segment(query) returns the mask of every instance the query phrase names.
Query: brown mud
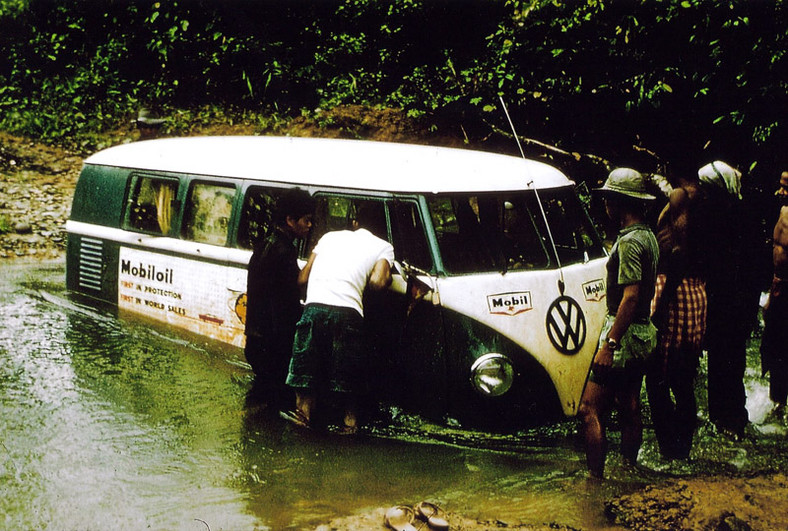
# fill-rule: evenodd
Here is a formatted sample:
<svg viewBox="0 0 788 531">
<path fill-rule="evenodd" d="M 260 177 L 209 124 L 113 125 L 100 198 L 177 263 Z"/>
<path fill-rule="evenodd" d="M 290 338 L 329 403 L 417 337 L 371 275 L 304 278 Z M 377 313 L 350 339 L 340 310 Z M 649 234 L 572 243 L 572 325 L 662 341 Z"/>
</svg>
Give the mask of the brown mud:
<svg viewBox="0 0 788 531">
<path fill-rule="evenodd" d="M 667 480 L 663 483 L 649 485 L 635 493 L 616 497 L 606 502 L 604 510 L 610 521 L 610 529 L 629 529 L 639 531 L 675 531 L 692 530 L 715 531 L 746 531 L 788 529 L 788 478 L 782 472 L 742 477 L 714 476 Z M 576 528 L 564 526 L 559 523 L 541 524 L 527 524 L 499 521 L 481 521 L 448 512 L 446 519 L 453 531 L 489 531 L 512 530 L 526 531 L 571 530 Z M 384 520 L 386 509 L 378 509 L 367 513 L 339 519 L 318 527 L 318 531 L 353 531 L 385 529 Z M 423 530 L 428 531 L 428 526 L 424 525 Z M 419 528 L 417 519 L 414 527 Z"/>
<path fill-rule="evenodd" d="M 637 492 L 608 500 L 603 510 L 609 517 L 611 528 L 643 530 L 757 530 L 788 529 L 788 478 L 782 473 L 765 472 L 761 474 L 736 476 L 732 475 L 670 479 L 647 486 Z M 51 260 L 63 258 L 65 249 L 65 225 L 83 157 L 77 153 L 0 132 L 0 264 L 12 260 Z M 440 137 L 419 127 L 418 123 L 393 110 L 374 110 L 358 107 L 345 107 L 325 113 L 318 120 L 298 118 L 276 133 L 297 136 L 314 136 L 356 138 L 452 146 L 463 146 L 463 133 Z M 550 524 L 494 521 L 482 521 L 449 512 L 446 517 L 453 531 L 570 529 L 558 523 Z M 337 519 L 318 527 L 322 531 L 351 531 L 384 529 L 384 515 L 387 508 L 377 508 L 364 513 Z M 266 133 L 248 125 L 216 124 L 191 128 L 189 135 L 257 134 Z M 110 144 L 137 140 L 138 132 L 130 128 L 109 133 Z"/>
</svg>

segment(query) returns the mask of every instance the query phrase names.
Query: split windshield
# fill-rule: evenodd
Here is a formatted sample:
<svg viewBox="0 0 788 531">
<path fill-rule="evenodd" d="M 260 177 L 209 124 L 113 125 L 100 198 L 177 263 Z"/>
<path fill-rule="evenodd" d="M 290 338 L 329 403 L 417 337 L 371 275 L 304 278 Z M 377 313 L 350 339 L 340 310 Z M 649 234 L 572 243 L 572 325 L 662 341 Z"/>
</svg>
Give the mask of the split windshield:
<svg viewBox="0 0 788 531">
<path fill-rule="evenodd" d="M 558 264 L 545 224 L 547 218 L 561 265 L 579 263 L 604 256 L 603 246 L 585 210 L 571 187 L 553 188 L 538 191 L 544 212 L 543 216 L 535 191 L 489 194 L 464 194 L 438 195 L 427 198 L 439 246 L 444 268 L 449 273 L 457 274 L 484 271 L 512 271 L 556 268 Z"/>
</svg>

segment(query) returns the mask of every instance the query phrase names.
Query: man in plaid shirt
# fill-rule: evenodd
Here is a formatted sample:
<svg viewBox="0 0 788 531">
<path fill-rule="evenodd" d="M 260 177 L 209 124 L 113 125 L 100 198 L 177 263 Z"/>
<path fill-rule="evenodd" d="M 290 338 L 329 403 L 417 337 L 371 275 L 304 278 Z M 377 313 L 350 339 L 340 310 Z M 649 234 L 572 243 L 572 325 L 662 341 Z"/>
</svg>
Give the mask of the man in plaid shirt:
<svg viewBox="0 0 788 531">
<path fill-rule="evenodd" d="M 681 178 L 669 195 L 669 201 L 658 218 L 657 237 L 660 248 L 660 260 L 655 295 L 652 301 L 652 319 L 659 330 L 657 347 L 647 369 L 646 383 L 653 424 L 661 455 L 668 459 L 688 459 L 697 420 L 697 407 L 694 391 L 694 384 L 705 333 L 707 300 L 703 275 L 703 246 L 699 244 L 703 236 L 697 219 L 699 202 L 703 195 L 697 179 Z"/>
</svg>

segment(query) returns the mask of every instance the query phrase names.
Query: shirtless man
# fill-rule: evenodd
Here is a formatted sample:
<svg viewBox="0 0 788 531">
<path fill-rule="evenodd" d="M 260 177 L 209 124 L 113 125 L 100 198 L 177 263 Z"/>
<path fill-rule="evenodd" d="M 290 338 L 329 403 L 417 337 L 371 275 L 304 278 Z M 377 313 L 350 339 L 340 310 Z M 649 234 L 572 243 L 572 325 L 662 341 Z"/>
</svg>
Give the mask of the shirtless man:
<svg viewBox="0 0 788 531">
<path fill-rule="evenodd" d="M 768 416 L 777 421 L 785 421 L 786 399 L 788 395 L 788 328 L 786 324 L 788 317 L 788 171 L 783 171 L 780 178 L 780 187 L 776 194 L 781 200 L 781 208 L 773 235 L 773 254 L 774 276 L 765 310 L 765 328 L 762 338 L 761 349 L 763 373 L 770 372 L 770 398 L 775 404 L 774 410 Z"/>
<path fill-rule="evenodd" d="M 660 257 L 655 294 L 652 304 L 653 320 L 659 329 L 657 348 L 648 365 L 646 372 L 646 384 L 654 429 L 662 456 L 669 459 L 688 459 L 697 420 L 697 407 L 694 391 L 694 382 L 702 349 L 706 318 L 706 295 L 702 269 L 703 248 L 700 244 L 703 238 L 697 218 L 698 203 L 704 196 L 697 179 L 681 178 L 669 196 L 669 201 L 658 218 L 657 229 Z"/>
</svg>

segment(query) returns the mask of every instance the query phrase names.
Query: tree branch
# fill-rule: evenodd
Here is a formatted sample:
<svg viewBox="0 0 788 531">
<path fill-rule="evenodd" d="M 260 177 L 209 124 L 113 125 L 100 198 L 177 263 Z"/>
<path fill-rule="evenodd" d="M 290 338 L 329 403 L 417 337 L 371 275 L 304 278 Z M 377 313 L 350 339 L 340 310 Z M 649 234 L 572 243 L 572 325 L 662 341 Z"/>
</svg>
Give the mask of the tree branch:
<svg viewBox="0 0 788 531">
<path fill-rule="evenodd" d="M 603 165 L 607 171 L 612 170 L 613 166 L 608 160 L 603 157 L 594 154 L 574 152 L 567 151 L 557 147 L 538 140 L 525 137 L 518 135 L 518 139 L 525 145 L 536 146 L 551 154 L 574 159 L 574 161 L 579 162 L 584 159 L 590 160 L 597 164 Z M 494 132 L 504 137 L 514 139 L 514 135 L 510 132 L 506 131 L 491 123 L 484 121 L 491 129 Z"/>
</svg>

